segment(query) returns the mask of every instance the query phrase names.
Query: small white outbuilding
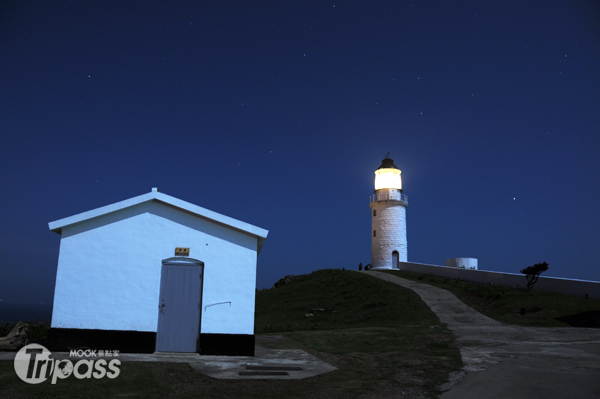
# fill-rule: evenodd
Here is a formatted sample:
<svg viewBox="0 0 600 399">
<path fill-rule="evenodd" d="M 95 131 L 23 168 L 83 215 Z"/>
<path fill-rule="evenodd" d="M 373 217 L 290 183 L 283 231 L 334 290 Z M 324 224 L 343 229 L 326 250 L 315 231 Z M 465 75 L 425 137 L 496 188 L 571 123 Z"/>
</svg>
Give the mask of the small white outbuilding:
<svg viewBox="0 0 600 399">
<path fill-rule="evenodd" d="M 453 267 L 462 269 L 473 270 L 478 270 L 478 262 L 477 258 L 451 258 L 445 260 L 445 266 L 449 267 Z"/>
<path fill-rule="evenodd" d="M 85 347 L 92 349 L 142 353 L 165 352 L 196 352 L 202 354 L 233 355 L 254 355 L 254 325 L 257 258 L 267 236 L 268 231 L 161 193 L 155 188 L 150 193 L 49 223 L 50 230 L 61 235 L 52 320 L 48 343 L 54 350 Z"/>
</svg>

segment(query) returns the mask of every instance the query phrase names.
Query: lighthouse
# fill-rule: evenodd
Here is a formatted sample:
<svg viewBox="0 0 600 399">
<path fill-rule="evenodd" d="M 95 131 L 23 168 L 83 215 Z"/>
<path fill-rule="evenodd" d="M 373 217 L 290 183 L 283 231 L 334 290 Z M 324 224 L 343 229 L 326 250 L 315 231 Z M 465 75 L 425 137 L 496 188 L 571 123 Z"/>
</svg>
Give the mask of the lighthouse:
<svg viewBox="0 0 600 399">
<path fill-rule="evenodd" d="M 397 269 L 400 262 L 407 262 L 406 209 L 408 205 L 408 200 L 402 189 L 401 172 L 387 153 L 381 165 L 375 172 L 375 190 L 370 199 L 370 205 L 372 221 L 372 249 L 371 264 L 372 269 Z"/>
</svg>

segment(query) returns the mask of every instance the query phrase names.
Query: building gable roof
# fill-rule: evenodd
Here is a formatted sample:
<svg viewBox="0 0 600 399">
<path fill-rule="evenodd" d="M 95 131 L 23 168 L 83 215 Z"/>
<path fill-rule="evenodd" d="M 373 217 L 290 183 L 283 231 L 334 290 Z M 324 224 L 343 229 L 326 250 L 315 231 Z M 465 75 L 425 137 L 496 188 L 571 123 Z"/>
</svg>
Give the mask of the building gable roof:
<svg viewBox="0 0 600 399">
<path fill-rule="evenodd" d="M 49 229 L 58 234 L 62 234 L 62 228 L 87 220 L 98 217 L 127 208 L 146 202 L 151 201 L 161 202 L 186 211 L 195 215 L 218 223 L 230 228 L 238 230 L 253 236 L 257 237 L 258 241 L 257 253 L 259 253 L 268 234 L 267 230 L 258 227 L 201 207 L 165 194 L 153 188 L 152 192 L 138 196 L 122 201 L 68 217 L 55 221 L 49 223 Z"/>
</svg>

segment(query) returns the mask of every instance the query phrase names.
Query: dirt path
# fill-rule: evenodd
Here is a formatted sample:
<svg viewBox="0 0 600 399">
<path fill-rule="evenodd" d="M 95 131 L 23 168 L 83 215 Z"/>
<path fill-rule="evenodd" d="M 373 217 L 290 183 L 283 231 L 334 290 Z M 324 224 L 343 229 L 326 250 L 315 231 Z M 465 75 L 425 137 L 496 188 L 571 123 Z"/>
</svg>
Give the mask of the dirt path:
<svg viewBox="0 0 600 399">
<path fill-rule="evenodd" d="M 462 372 L 453 377 L 455 385 L 442 395 L 441 399 L 468 398 L 528 398 L 600 398 L 600 329 L 563 327 L 557 328 L 541 328 L 506 325 L 489 318 L 469 307 L 448 291 L 425 284 L 404 279 L 380 272 L 363 272 L 410 289 L 416 292 L 424 301 L 455 334 L 465 365 Z"/>
</svg>

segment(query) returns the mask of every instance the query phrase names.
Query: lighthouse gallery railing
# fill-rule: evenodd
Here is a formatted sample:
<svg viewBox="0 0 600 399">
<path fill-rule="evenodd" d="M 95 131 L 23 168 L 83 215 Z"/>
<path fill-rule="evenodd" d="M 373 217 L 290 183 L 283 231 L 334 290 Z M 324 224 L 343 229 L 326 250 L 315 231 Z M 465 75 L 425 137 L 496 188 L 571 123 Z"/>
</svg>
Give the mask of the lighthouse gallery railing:
<svg viewBox="0 0 600 399">
<path fill-rule="evenodd" d="M 377 193 L 371 196 L 370 198 L 370 202 L 380 201 L 385 200 L 393 200 L 402 201 L 408 204 L 408 199 L 407 195 L 398 192 L 394 193 L 389 193 L 385 192 L 383 193 Z"/>
</svg>

